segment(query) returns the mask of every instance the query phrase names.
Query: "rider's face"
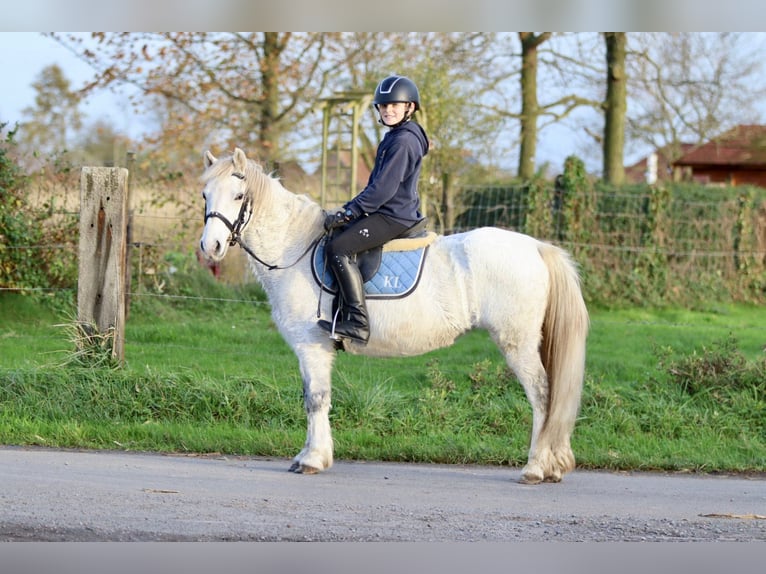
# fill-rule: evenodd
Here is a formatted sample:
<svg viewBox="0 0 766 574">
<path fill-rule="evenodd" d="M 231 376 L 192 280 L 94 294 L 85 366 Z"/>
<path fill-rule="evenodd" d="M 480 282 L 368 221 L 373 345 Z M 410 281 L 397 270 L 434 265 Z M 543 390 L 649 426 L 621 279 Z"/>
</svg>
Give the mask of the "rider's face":
<svg viewBox="0 0 766 574">
<path fill-rule="evenodd" d="M 403 120 L 411 104 L 407 102 L 396 102 L 394 103 L 388 103 L 378 104 L 378 110 L 382 121 L 385 125 L 390 126 L 396 125 Z"/>
</svg>

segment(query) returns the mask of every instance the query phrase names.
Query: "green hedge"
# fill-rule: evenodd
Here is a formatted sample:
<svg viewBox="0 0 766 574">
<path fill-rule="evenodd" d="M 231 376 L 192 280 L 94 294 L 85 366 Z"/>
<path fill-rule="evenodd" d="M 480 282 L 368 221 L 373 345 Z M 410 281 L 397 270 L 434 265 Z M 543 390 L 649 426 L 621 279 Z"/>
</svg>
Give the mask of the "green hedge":
<svg viewBox="0 0 766 574">
<path fill-rule="evenodd" d="M 560 244 L 571 251 L 581 266 L 585 291 L 589 301 L 609 305 L 625 303 L 654 305 L 677 304 L 692 306 L 712 301 L 766 302 L 766 189 L 755 187 L 714 187 L 688 184 L 628 185 L 615 188 L 601 185 L 587 177 L 581 160 L 571 157 L 566 160 L 564 173 L 553 182 L 537 180 L 518 186 L 464 187 L 456 202 L 464 206 L 455 220 L 459 231 L 485 225 L 492 225 L 513 229 Z"/>
</svg>

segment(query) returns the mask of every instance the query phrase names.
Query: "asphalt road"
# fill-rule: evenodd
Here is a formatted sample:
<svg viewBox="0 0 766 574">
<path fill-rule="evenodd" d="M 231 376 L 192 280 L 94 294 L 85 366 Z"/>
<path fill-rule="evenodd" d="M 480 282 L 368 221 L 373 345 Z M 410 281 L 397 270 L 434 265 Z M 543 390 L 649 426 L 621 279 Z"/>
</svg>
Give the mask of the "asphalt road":
<svg viewBox="0 0 766 574">
<path fill-rule="evenodd" d="M 417 541 L 766 541 L 766 476 L 710 476 L 671 474 L 574 471 L 562 483 L 530 486 L 517 483 L 521 470 L 504 467 L 341 462 L 325 473 L 309 476 L 288 473 L 289 460 L 242 457 L 198 457 L 119 452 L 70 451 L 0 447 L 0 541 Z"/>
</svg>

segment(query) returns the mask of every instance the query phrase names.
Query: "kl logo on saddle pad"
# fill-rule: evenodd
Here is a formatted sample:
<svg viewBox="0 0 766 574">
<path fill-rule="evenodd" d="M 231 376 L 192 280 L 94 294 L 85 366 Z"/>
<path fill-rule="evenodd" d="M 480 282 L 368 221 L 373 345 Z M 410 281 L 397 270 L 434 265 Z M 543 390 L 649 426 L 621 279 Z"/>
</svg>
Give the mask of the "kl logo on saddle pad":
<svg viewBox="0 0 766 574">
<path fill-rule="evenodd" d="M 414 249 L 395 250 L 391 249 L 379 249 L 359 254 L 358 259 L 359 267 L 363 277 L 366 297 L 370 299 L 400 298 L 405 296 L 415 289 L 421 275 L 428 246 L 422 245 Z M 337 289 L 334 277 L 330 269 L 325 267 L 324 249 L 325 241 L 317 243 L 312 256 L 312 268 L 315 280 L 325 291 L 335 294 Z"/>
</svg>

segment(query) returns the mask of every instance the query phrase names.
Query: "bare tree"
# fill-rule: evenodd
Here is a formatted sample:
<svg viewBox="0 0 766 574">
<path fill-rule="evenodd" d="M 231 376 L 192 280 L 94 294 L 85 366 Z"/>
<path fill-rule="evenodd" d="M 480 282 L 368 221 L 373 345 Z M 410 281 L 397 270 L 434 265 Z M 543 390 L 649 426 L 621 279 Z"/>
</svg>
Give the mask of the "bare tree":
<svg viewBox="0 0 766 574">
<path fill-rule="evenodd" d="M 579 35 L 573 34 L 519 32 L 521 51 L 514 56 L 520 67 L 517 72 L 519 80 L 519 103 L 493 109 L 501 119 L 519 121 L 519 151 L 518 176 L 525 179 L 532 177 L 540 169 L 535 163 L 539 134 L 552 124 L 565 122 L 575 111 L 584 108 L 601 109 L 603 98 L 591 96 L 587 89 L 593 86 L 593 50 L 582 50 L 579 45 Z M 507 94 L 511 89 L 507 86 L 503 86 Z M 539 97 L 540 93 L 544 94 L 544 99 Z"/>
<path fill-rule="evenodd" d="M 303 33 L 95 33 L 90 38 L 74 35 L 52 35 L 61 43 L 91 65 L 96 72 L 95 79 L 83 92 L 124 83 L 138 88 L 138 95 L 133 97 L 133 105 L 139 109 L 152 108 L 162 124 L 155 140 L 159 148 L 185 150 L 196 158 L 201 146 L 237 144 L 252 149 L 264 160 L 281 158 L 287 148 L 285 144 L 297 123 L 311 112 L 317 96 L 325 91 L 328 77 L 332 72 L 333 60 L 325 56 L 336 35 Z"/>
<path fill-rule="evenodd" d="M 604 103 L 605 118 L 604 125 L 603 154 L 603 180 L 609 184 L 620 185 L 624 182 L 625 173 L 623 156 L 624 146 L 624 132 L 627 101 L 627 81 L 625 64 L 626 52 L 626 32 L 605 32 L 604 36 L 606 47 L 607 77 L 606 82 L 606 97 Z"/>
<path fill-rule="evenodd" d="M 671 161 L 680 155 L 682 143 L 702 143 L 737 124 L 760 122 L 762 114 L 756 106 L 766 95 L 766 85 L 763 78 L 763 51 L 766 47 L 762 35 L 743 33 L 636 33 L 629 35 L 630 47 L 628 55 L 630 112 L 626 129 L 627 137 L 637 144 L 655 149 L 662 149 Z"/>
<path fill-rule="evenodd" d="M 764 87 L 753 84 L 761 60 L 743 52 L 748 34 L 612 34 L 606 39 L 625 40 L 625 72 L 629 113 L 610 105 L 613 113 L 627 113 L 627 127 L 605 130 L 610 98 L 605 59 L 602 34 L 494 33 L 273 33 L 99 33 L 91 35 L 53 35 L 56 39 L 94 67 L 94 80 L 81 93 L 122 84 L 134 86 L 133 106 L 157 114 L 157 131 L 146 139 L 167 164 L 189 159 L 196 162 L 201 148 L 240 145 L 256 151 L 263 160 L 298 159 L 317 152 L 320 139 L 318 100 L 342 89 L 372 92 L 376 83 L 391 72 L 411 75 L 421 89 L 423 108 L 418 120 L 425 122 L 434 145 L 424 177 L 438 181 L 442 173 L 466 173 L 469 166 L 505 164 L 518 153 L 518 174 L 525 178 L 534 175 L 538 138 L 550 124 L 573 124 L 581 134 L 586 126 L 602 149 L 619 150 L 604 168 L 606 177 L 617 182 L 622 152 L 616 138 L 625 133 L 625 143 L 669 143 L 694 136 L 697 141 L 742 119 Z M 365 155 L 369 160 L 381 135 L 371 109 L 371 122 L 364 122 Z M 563 140 L 560 145 L 572 147 L 572 153 L 583 153 L 583 146 Z M 586 115 L 589 125 L 576 125 Z"/>
<path fill-rule="evenodd" d="M 539 114 L 537 92 L 538 57 L 537 52 L 538 46 L 550 38 L 551 32 L 545 32 L 538 34 L 531 32 L 518 32 L 521 43 L 521 88 L 522 100 L 520 122 L 520 146 L 518 170 L 519 178 L 530 180 L 535 174 L 535 158 L 537 146 L 537 120 Z"/>
</svg>

